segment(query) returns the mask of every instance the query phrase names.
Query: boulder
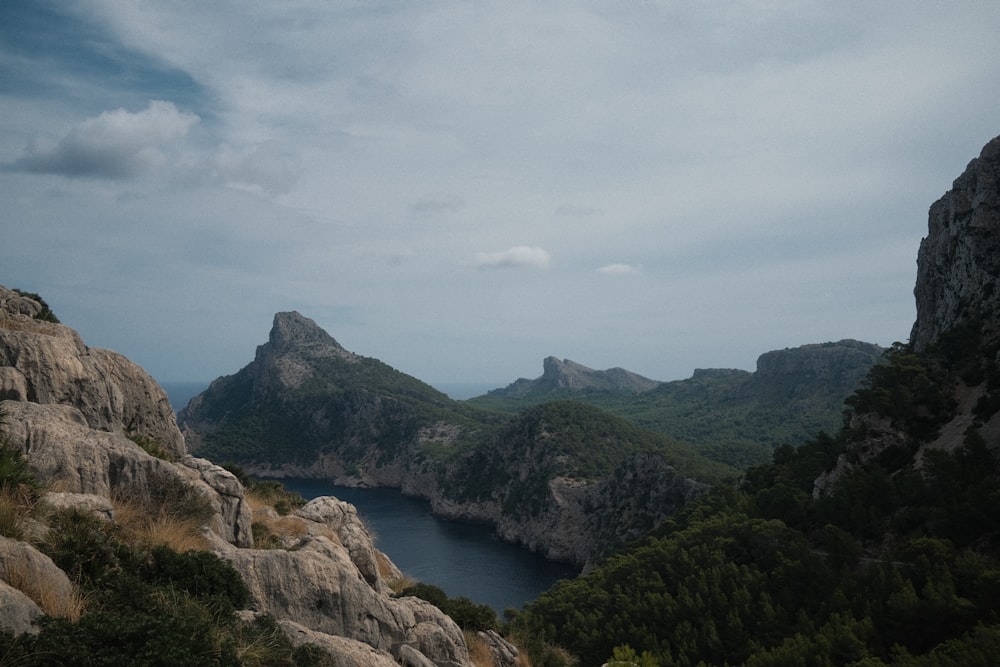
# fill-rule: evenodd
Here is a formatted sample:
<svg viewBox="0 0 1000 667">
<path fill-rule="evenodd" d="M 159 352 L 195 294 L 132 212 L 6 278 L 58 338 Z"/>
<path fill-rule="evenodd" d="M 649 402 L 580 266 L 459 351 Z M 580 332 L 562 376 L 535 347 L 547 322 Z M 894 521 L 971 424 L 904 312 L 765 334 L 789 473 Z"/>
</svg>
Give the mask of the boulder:
<svg viewBox="0 0 1000 667">
<path fill-rule="evenodd" d="M 295 647 L 306 645 L 314 645 L 336 657 L 338 667 L 398 667 L 399 663 L 387 652 L 379 651 L 365 643 L 346 638 L 314 631 L 290 620 L 283 620 L 278 623 Z"/>
<path fill-rule="evenodd" d="M 347 548 L 326 537 L 309 537 L 296 551 L 233 549 L 221 553 L 241 575 L 248 586 L 255 609 L 268 612 L 280 621 L 293 621 L 313 631 L 343 637 L 366 644 L 381 652 L 388 652 L 399 660 L 402 647 L 407 646 L 421 653 L 439 667 L 468 665 L 468 652 L 462 632 L 452 620 L 431 604 L 415 598 L 392 598 L 375 590 L 365 579 L 353 562 Z"/>
<path fill-rule="evenodd" d="M 0 580 L 0 628 L 15 635 L 37 632 L 36 622 L 44 613 L 35 602 L 21 591 Z"/>
<path fill-rule="evenodd" d="M 0 580 L 24 594 L 46 613 L 54 615 L 64 615 L 66 611 L 77 607 L 77 595 L 75 587 L 64 572 L 47 556 L 28 543 L 0 536 Z M 12 602 L 16 604 L 19 611 L 11 615 L 11 624 L 18 625 L 24 632 L 23 620 L 30 617 L 35 612 L 27 605 L 17 602 L 17 596 L 9 594 Z"/>
</svg>

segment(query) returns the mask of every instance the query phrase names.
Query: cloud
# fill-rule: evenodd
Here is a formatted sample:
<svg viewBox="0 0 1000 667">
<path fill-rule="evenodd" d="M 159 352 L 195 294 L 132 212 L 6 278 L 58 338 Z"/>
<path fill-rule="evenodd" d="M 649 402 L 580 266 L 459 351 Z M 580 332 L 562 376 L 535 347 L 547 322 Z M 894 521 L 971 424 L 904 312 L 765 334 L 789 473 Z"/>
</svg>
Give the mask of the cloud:
<svg viewBox="0 0 1000 667">
<path fill-rule="evenodd" d="M 480 269 L 499 269 L 523 267 L 540 268 L 546 268 L 550 263 L 551 257 L 549 253 L 541 247 L 533 246 L 515 246 L 505 251 L 489 253 L 477 253 L 475 263 Z"/>
<path fill-rule="evenodd" d="M 227 185 L 254 190 L 260 190 L 271 195 L 287 193 L 298 179 L 298 173 L 294 164 L 275 141 L 267 141 L 249 148 L 239 149 L 231 147 L 223 147 L 210 161 L 211 168 L 218 180 Z"/>
<path fill-rule="evenodd" d="M 413 215 L 419 217 L 431 216 L 444 213 L 453 213 L 458 211 L 465 207 L 466 203 L 462 198 L 443 194 L 435 196 L 423 198 L 411 204 L 410 210 Z"/>
<path fill-rule="evenodd" d="M 634 274 L 639 273 L 641 269 L 641 265 L 634 265 L 623 263 L 614 263 L 597 268 L 598 273 L 613 275 Z"/>
<path fill-rule="evenodd" d="M 72 177 L 94 177 L 114 180 L 128 178 L 165 160 L 160 148 L 165 143 L 184 137 L 200 119 L 193 113 L 179 111 L 173 103 L 155 100 L 150 102 L 147 109 L 134 113 L 122 108 L 104 112 L 96 117 L 85 120 L 74 127 L 52 147 L 44 147 L 33 141 L 27 149 L 27 154 L 13 162 L 13 170 L 35 173 L 56 174 Z"/>
</svg>

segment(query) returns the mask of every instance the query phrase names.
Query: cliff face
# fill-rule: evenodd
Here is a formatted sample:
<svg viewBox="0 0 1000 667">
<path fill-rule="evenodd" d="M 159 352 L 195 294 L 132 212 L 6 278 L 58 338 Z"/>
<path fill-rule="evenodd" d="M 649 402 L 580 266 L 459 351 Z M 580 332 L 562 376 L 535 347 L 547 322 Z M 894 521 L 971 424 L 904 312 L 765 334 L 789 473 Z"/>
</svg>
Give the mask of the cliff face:
<svg viewBox="0 0 1000 667">
<path fill-rule="evenodd" d="M 943 333 L 973 318 L 981 318 L 995 325 L 1000 314 L 1000 191 L 1000 136 L 986 144 L 979 157 L 971 161 L 963 174 L 954 181 L 952 189 L 931 205 L 929 213 L 928 234 L 921 242 L 917 263 L 918 269 L 915 290 L 917 316 L 909 339 L 917 352 L 924 351 Z"/>
<path fill-rule="evenodd" d="M 39 501 L 44 510 L 23 523 L 32 527 L 23 538 L 0 537 L 0 627 L 15 633 L 38 632 L 38 621 L 55 605 L 70 607 L 79 597 L 70 578 L 35 546 L 51 528 L 43 524 L 47 517 L 64 509 L 91 514 L 107 524 L 117 524 L 123 507 L 169 507 L 184 496 L 207 503 L 209 513 L 201 527 L 203 544 L 231 563 L 250 589 L 251 608 L 240 613 L 251 623 L 265 613 L 275 618 L 294 644 L 308 643 L 327 648 L 340 664 L 350 667 L 405 664 L 468 667 L 470 663 L 464 636 L 454 622 L 434 606 L 415 598 L 393 598 L 388 581 L 400 572 L 374 547 L 372 538 L 353 507 L 334 498 L 319 498 L 280 521 L 290 530 L 279 548 L 254 549 L 252 523 L 269 519 L 252 513 L 243 485 L 231 473 L 207 460 L 189 456 L 163 390 L 142 369 L 116 353 L 88 348 L 75 331 L 60 324 L 36 319 L 45 309 L 40 301 L 0 286 L 0 411 L 3 415 L 0 444 L 21 453 L 34 476 L 48 488 Z M 250 387 L 296 388 L 308 379 L 309 362 L 333 357 L 350 362 L 352 356 L 331 340 L 314 339 L 295 317 L 288 317 L 258 353 L 264 357 L 294 348 L 290 363 L 278 364 L 277 373 Z M 141 522 L 153 525 L 160 517 L 152 513 Z"/>
<path fill-rule="evenodd" d="M 0 286 L 0 400 L 29 401 L 33 403 L 70 405 L 80 411 L 89 428 L 100 431 L 152 438 L 178 457 L 186 454 L 184 443 L 165 392 L 148 374 L 120 354 L 111 351 L 87 347 L 75 331 L 61 324 L 35 319 L 44 308 L 38 301 Z"/>
<path fill-rule="evenodd" d="M 834 467 L 816 480 L 814 495 L 828 494 L 845 475 L 860 466 L 881 460 L 894 460 L 920 467 L 924 453 L 931 448 L 953 450 L 979 438 L 994 450 L 1000 440 L 1000 290 L 1000 143 L 1000 137 L 991 140 L 953 183 L 953 187 L 929 207 L 928 234 L 920 243 L 914 292 L 917 311 L 908 346 L 892 351 L 886 372 L 871 376 L 851 400 L 850 431 L 853 435 L 846 452 L 839 457 Z"/>
</svg>

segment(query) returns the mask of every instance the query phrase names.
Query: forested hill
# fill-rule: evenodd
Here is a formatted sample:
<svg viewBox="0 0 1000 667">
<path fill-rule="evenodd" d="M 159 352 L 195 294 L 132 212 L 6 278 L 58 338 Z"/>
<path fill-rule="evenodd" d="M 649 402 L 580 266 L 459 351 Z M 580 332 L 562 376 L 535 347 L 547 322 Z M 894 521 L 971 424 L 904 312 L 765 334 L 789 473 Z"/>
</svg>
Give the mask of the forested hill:
<svg viewBox="0 0 1000 667">
<path fill-rule="evenodd" d="M 584 564 L 644 531 L 714 482 L 736 472 L 663 435 L 646 431 L 619 417 L 585 404 L 552 402 L 523 415 L 492 412 L 447 397 L 426 384 L 379 361 L 349 352 L 313 321 L 295 312 L 276 313 L 268 341 L 257 348 L 254 360 L 235 374 L 219 378 L 177 415 L 192 450 L 216 462 L 237 464 L 256 475 L 326 478 L 337 483 L 395 487 L 428 500 L 439 515 L 493 525 L 505 540 L 522 544 L 549 557 Z"/>
<path fill-rule="evenodd" d="M 758 358 L 756 372 L 728 369 L 697 369 L 690 379 L 648 384 L 583 381 L 598 373 L 597 380 L 604 380 L 615 370 L 580 372 L 578 363 L 568 367 L 578 371 L 568 378 L 562 369 L 573 362 L 558 364 L 547 358 L 543 375 L 535 381 L 520 380 L 507 387 L 467 401 L 469 405 L 485 409 L 516 411 L 546 401 L 557 399 L 581 401 L 626 418 L 642 428 L 661 433 L 691 445 L 707 457 L 738 468 L 769 461 L 774 446 L 799 443 L 820 431 L 835 432 L 841 425 L 845 400 L 884 352 L 883 347 L 850 339 L 768 352 Z"/>
<path fill-rule="evenodd" d="M 996 252 L 1000 240 L 1000 137 L 989 143 L 945 196 L 931 207 L 929 233 L 921 245 L 916 292 L 918 316 L 910 344 L 896 344 L 850 398 L 846 425 L 834 436 L 820 435 L 797 447 L 779 447 L 771 463 L 751 468 L 738 486 L 719 486 L 663 523 L 638 544 L 614 556 L 584 576 L 553 588 L 513 620 L 512 627 L 529 640 L 536 664 L 560 665 L 567 651 L 587 666 L 601 664 L 613 655 L 631 665 L 831 665 L 882 666 L 994 665 L 1000 650 L 1000 296 L 992 287 L 1000 277 Z"/>
</svg>

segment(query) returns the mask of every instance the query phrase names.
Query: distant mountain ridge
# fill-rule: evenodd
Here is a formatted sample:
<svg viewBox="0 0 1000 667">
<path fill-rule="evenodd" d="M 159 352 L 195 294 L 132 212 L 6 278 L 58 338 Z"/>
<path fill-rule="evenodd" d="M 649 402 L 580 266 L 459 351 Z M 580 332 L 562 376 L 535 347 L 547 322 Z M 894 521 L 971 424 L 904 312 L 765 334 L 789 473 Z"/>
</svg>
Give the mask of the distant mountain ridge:
<svg viewBox="0 0 1000 667">
<path fill-rule="evenodd" d="M 628 419 L 642 427 L 699 447 L 709 458 L 740 467 L 769 460 L 773 446 L 799 443 L 820 431 L 834 432 L 840 428 L 845 400 L 872 367 L 881 360 L 885 349 L 875 344 L 848 339 L 765 352 L 758 357 L 756 372 L 733 369 L 696 369 L 690 379 L 660 382 L 642 378 L 648 384 L 616 383 L 608 378 L 639 378 L 643 377 L 620 369 L 593 371 L 573 362 L 561 362 L 551 357 L 546 360 L 546 374 L 535 380 L 520 380 L 467 402 L 480 408 L 515 412 L 548 400 L 574 400 L 584 402 Z"/>
<path fill-rule="evenodd" d="M 618 391 L 641 393 L 656 388 L 660 383 L 619 367 L 605 370 L 595 370 L 570 360 L 550 356 L 543 359 L 543 375 L 533 380 L 521 378 L 510 384 L 506 388 L 491 390 L 488 395 L 513 397 L 544 394 L 559 389 L 571 389 L 575 390 L 590 389 Z"/>
</svg>

